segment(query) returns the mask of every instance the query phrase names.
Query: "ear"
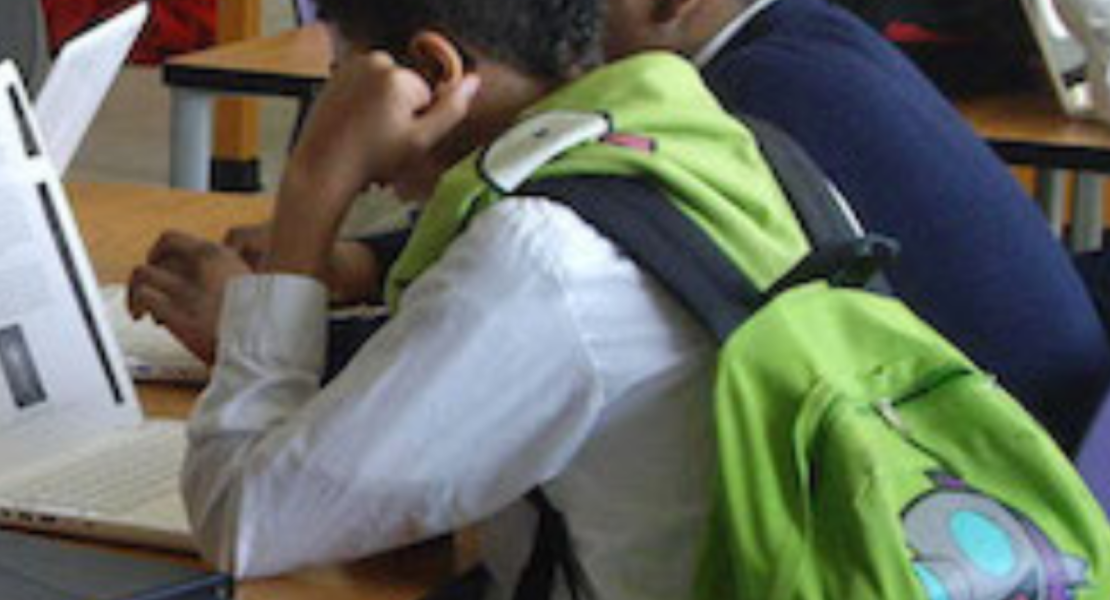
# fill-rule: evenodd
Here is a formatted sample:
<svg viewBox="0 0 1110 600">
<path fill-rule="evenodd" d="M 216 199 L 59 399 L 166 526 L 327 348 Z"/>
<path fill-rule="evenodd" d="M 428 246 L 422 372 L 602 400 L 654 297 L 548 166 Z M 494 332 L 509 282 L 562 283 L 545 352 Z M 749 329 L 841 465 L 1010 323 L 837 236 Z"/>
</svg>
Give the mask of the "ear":
<svg viewBox="0 0 1110 600">
<path fill-rule="evenodd" d="M 651 16 L 654 21 L 661 24 L 675 22 L 683 19 L 689 12 L 693 8 L 699 3 L 699 0 L 655 0 L 653 3 L 653 8 Z"/>
<path fill-rule="evenodd" d="M 443 85 L 457 84 L 466 75 L 466 69 L 462 51 L 452 40 L 435 31 L 424 30 L 417 33 L 409 43 L 408 54 L 411 62 L 410 66 L 424 77 L 432 89 L 436 89 Z"/>
</svg>

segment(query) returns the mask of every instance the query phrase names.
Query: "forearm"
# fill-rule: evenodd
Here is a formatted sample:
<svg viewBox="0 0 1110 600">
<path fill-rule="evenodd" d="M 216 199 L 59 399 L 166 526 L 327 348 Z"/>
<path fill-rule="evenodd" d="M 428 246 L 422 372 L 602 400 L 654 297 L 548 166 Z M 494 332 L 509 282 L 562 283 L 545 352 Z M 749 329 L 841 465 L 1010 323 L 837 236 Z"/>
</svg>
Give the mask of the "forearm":
<svg viewBox="0 0 1110 600">
<path fill-rule="evenodd" d="M 189 445 L 182 476 L 182 492 L 199 549 L 210 562 L 242 579 L 269 576 L 316 564 L 342 562 L 413 541 L 418 534 L 407 511 L 420 503 L 397 502 L 397 486 L 384 485 L 362 486 L 356 481 L 361 467 L 372 462 L 358 450 L 375 446 L 361 437 L 372 434 L 372 422 L 352 423 L 344 403 L 353 397 L 351 391 L 321 390 L 318 384 L 325 333 L 326 296 L 322 288 L 302 278 L 247 277 L 229 289 L 220 345 L 220 364 L 212 383 L 202 396 L 189 426 Z"/>
<path fill-rule="evenodd" d="M 229 288 L 221 326 L 219 364 L 192 417 L 189 430 L 189 447 L 182 476 L 182 492 L 200 551 L 222 569 L 247 578 L 275 575 L 313 564 L 341 562 L 447 531 L 453 511 L 425 507 L 427 499 L 440 497 L 421 486 L 401 485 L 393 478 L 409 438 L 394 440 L 388 412 L 367 411 L 381 393 L 397 400 L 404 399 L 397 389 L 375 390 L 359 377 L 375 373 L 390 363 L 394 351 L 380 353 L 381 360 L 360 366 L 358 374 L 323 390 L 319 385 L 326 327 L 327 297 L 324 288 L 303 277 L 244 277 Z M 438 491 L 443 479 L 432 477 L 425 480 Z M 417 386 L 411 379 L 396 383 L 408 390 Z M 438 470 L 447 472 L 446 462 Z"/>
<path fill-rule="evenodd" d="M 339 242 L 335 259 L 342 255 L 342 268 L 334 271 L 333 278 L 328 281 L 333 294 L 333 301 L 342 304 L 361 302 L 381 302 L 383 295 L 386 277 L 407 243 L 412 233 L 411 227 L 391 232 L 362 237 L 354 240 Z"/>
<path fill-rule="evenodd" d="M 344 240 L 336 243 L 330 257 L 325 277 L 332 303 L 338 305 L 348 305 L 376 301 L 381 298 L 382 280 L 390 265 L 383 263 L 374 246 L 360 241 Z"/>
<path fill-rule="evenodd" d="M 290 274 L 312 277 L 322 282 L 328 282 L 332 250 L 343 218 L 355 195 L 351 191 L 322 184 L 309 167 L 300 164 L 294 158 L 286 168 L 279 191 L 270 233 L 270 247 L 261 269 L 264 273 Z"/>
<path fill-rule="evenodd" d="M 318 376 L 322 368 L 327 304 L 325 290 L 307 280 L 295 278 L 247 277 L 232 284 L 227 292 L 220 335 L 219 364 L 212 381 L 198 403 L 189 425 L 189 446 L 182 478 L 182 492 L 199 548 L 208 560 L 239 576 L 255 576 L 295 566 L 278 562 L 268 547 L 257 544 L 259 532 L 271 528 L 266 522 L 276 515 L 272 510 L 255 508 L 256 488 L 269 489 L 265 448 L 273 445 L 274 435 L 318 390 Z"/>
<path fill-rule="evenodd" d="M 205 556 L 242 576 L 272 575 L 314 563 L 346 560 L 438 535 L 487 517 L 561 469 L 596 423 L 602 392 L 557 278 L 544 276 L 528 285 L 514 285 L 535 276 L 533 262 L 499 254 L 508 242 L 504 237 L 474 233 L 477 249 L 455 246 L 457 253 L 407 291 L 405 307 L 359 353 L 352 364 L 323 389 L 317 384 L 327 302 L 325 288 L 298 277 L 248 277 L 237 281 L 228 292 L 221 328 L 219 366 L 193 417 L 183 485 L 186 503 Z M 535 407 L 536 390 L 550 399 Z M 489 268 L 513 270 L 492 278 Z"/>
</svg>

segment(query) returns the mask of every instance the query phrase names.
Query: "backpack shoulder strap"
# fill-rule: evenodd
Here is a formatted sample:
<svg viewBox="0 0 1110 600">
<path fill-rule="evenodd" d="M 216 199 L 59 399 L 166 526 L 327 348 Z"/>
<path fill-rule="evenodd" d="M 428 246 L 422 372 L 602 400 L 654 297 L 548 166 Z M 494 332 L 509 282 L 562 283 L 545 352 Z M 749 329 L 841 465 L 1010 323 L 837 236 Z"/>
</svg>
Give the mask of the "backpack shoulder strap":
<svg viewBox="0 0 1110 600">
<path fill-rule="evenodd" d="M 883 273 L 897 258 L 900 246 L 893 239 L 866 233 L 855 214 L 838 189 L 795 140 L 775 125 L 750 115 L 740 115 L 741 119 L 753 134 L 764 157 L 771 167 L 813 249 L 809 255 L 765 292 L 765 298 L 772 298 L 792 287 L 819 279 L 827 280 L 831 285 L 865 288 L 874 293 L 893 296 L 893 288 Z"/>
<path fill-rule="evenodd" d="M 777 127 L 761 119 L 748 115 L 742 115 L 741 120 L 753 134 L 765 159 L 772 168 L 778 182 L 785 193 L 808 239 L 815 248 L 839 244 L 864 236 L 864 231 L 858 220 L 837 189 L 810 157 L 790 136 Z"/>
<path fill-rule="evenodd" d="M 639 179 L 608 176 L 582 176 L 539 180 L 527 183 L 516 194 L 543 196 L 564 203 L 630 255 L 635 262 L 656 277 L 695 318 L 722 342 L 762 304 L 762 294 L 743 272 L 721 253 L 716 244 L 669 200 L 657 186 Z"/>
<path fill-rule="evenodd" d="M 516 194 L 545 196 L 567 205 L 625 251 L 660 282 L 719 341 L 723 341 L 769 299 L 794 286 L 823 278 L 833 285 L 863 287 L 889 296 L 891 290 L 881 271 L 895 260 L 898 250 L 896 242 L 880 236 L 865 235 L 860 224 L 835 187 L 809 157 L 787 134 L 760 119 L 745 117 L 745 121 L 758 142 L 814 250 L 769 289 L 761 292 L 741 269 L 721 253 L 716 244 L 679 209 L 656 185 L 636 178 L 592 175 L 528 181 Z"/>
</svg>

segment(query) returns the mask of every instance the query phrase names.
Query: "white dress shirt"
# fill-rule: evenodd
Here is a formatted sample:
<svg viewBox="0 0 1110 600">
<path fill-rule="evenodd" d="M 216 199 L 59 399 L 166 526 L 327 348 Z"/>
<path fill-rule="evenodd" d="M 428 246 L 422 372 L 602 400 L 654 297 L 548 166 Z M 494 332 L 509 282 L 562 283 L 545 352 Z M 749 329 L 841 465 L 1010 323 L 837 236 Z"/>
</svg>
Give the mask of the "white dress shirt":
<svg viewBox="0 0 1110 600">
<path fill-rule="evenodd" d="M 311 564 L 352 559 L 478 523 L 484 557 L 497 580 L 493 597 L 507 598 L 532 546 L 535 514 L 520 498 L 540 483 L 566 517 L 581 562 L 600 600 L 671 600 L 688 595 L 708 506 L 716 452 L 711 420 L 710 390 L 716 346 L 650 277 L 570 210 L 541 198 L 510 198 L 478 215 L 441 260 L 407 290 L 401 311 L 367 343 L 338 378 L 322 390 L 318 384 L 325 344 L 327 293 L 315 280 L 293 276 L 247 276 L 232 282 L 224 302 L 217 367 L 192 421 L 182 488 L 201 547 L 210 559 L 241 576 L 263 576 Z"/>
</svg>

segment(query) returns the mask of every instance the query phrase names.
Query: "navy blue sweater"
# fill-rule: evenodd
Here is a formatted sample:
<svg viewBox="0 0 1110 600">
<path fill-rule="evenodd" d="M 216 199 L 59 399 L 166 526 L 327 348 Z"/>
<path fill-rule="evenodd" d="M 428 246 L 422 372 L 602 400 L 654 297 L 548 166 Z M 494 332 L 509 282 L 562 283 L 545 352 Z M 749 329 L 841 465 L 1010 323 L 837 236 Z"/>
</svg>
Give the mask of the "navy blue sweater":
<svg viewBox="0 0 1110 600">
<path fill-rule="evenodd" d="M 1091 301 L 1060 243 L 1052 237 L 1040 212 L 1000 161 L 926 79 L 896 49 L 857 18 L 823 0 L 779 0 L 736 36 L 703 71 L 710 85 L 730 110 L 763 118 L 791 134 L 840 187 L 868 229 L 898 238 L 904 253 L 890 276 L 898 294 L 919 314 L 993 374 L 1068 447 L 1074 447 L 1110 381 L 1110 348 Z"/>
</svg>

